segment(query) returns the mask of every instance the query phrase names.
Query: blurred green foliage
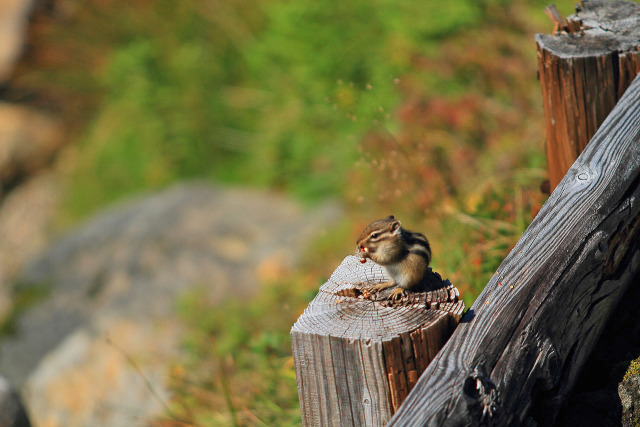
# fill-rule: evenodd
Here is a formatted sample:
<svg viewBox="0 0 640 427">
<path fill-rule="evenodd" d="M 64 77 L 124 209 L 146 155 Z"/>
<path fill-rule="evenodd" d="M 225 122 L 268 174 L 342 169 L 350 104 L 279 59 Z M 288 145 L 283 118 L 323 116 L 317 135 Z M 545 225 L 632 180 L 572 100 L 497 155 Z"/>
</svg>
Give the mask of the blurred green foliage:
<svg viewBox="0 0 640 427">
<path fill-rule="evenodd" d="M 16 85 L 58 99 L 76 139 L 62 163 L 69 177 L 66 219 L 72 222 L 127 194 L 194 177 L 262 186 L 312 201 L 331 196 L 345 201 L 353 220 L 342 224 L 316 248 L 313 267 L 306 266 L 308 274 L 273 283 L 250 301 L 231 301 L 214 310 L 205 298 L 187 296 L 180 306 L 192 333 L 185 340 L 188 358 L 176 364 L 172 379 L 176 394 L 171 408 L 193 425 L 292 425 L 299 422 L 288 336 L 289 328 L 318 285 L 317 278 L 333 268 L 368 222 L 394 212 L 409 229 L 423 230 L 433 244 L 435 268 L 459 288 L 469 306 L 545 200 L 537 187 L 545 177 L 544 138 L 533 34 L 552 30 L 542 11 L 546 0 L 460 0 L 445 2 L 409 0 L 348 0 L 334 3 L 311 0 L 182 0 L 89 0 L 74 2 L 76 8 L 63 25 L 36 25 L 32 71 L 19 76 Z M 557 4 L 563 14 L 571 13 L 571 3 Z"/>
<path fill-rule="evenodd" d="M 433 55 L 441 40 L 486 20 L 486 8 L 501 4 L 497 1 L 418 2 L 409 0 L 346 1 L 335 7 L 311 0 L 249 2 L 245 0 L 197 2 L 159 2 L 114 0 L 107 3 L 88 1 L 57 37 L 65 42 L 68 33 L 81 35 L 73 42 L 77 79 L 82 79 L 83 96 L 95 101 L 87 126 L 81 130 L 79 158 L 75 163 L 68 207 L 72 218 L 79 218 L 133 191 L 156 187 L 179 179 L 207 176 L 223 181 L 242 182 L 282 189 L 308 200 L 341 193 L 345 175 L 353 168 L 360 137 L 375 128 L 395 130 L 394 109 L 402 100 L 397 88 L 399 77 L 415 70 L 415 55 Z M 68 70 L 61 62 L 71 58 L 59 52 L 60 63 L 43 67 L 49 80 L 69 83 Z M 460 89 L 455 79 L 438 79 L 431 85 Z"/>
<path fill-rule="evenodd" d="M 243 169 L 237 162 L 239 155 L 248 153 L 255 113 L 250 109 L 233 107 L 231 98 L 236 85 L 243 83 L 244 63 L 241 53 L 223 29 L 213 26 L 207 16 L 207 10 L 200 9 L 196 3 L 163 1 L 155 3 L 114 1 L 111 12 L 125 17 L 122 32 L 103 41 L 104 45 L 86 46 L 100 51 L 99 67 L 91 71 L 100 101 L 79 139 L 78 160 L 74 162 L 68 208 L 72 217 L 78 218 L 110 202 L 133 192 L 156 187 L 185 178 L 214 176 L 221 179 L 241 178 Z M 101 9 L 104 5 L 89 3 L 74 25 L 82 27 L 103 20 L 108 11 Z"/>
</svg>

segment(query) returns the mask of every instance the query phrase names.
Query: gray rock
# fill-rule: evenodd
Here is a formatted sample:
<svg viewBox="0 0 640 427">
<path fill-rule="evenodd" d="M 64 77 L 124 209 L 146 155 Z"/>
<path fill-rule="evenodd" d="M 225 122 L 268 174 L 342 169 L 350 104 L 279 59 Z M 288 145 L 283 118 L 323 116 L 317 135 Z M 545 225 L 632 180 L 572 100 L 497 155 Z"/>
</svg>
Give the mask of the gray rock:
<svg viewBox="0 0 640 427">
<path fill-rule="evenodd" d="M 0 192 L 15 185 L 27 176 L 32 175 L 50 165 L 52 160 L 65 141 L 62 125 L 58 120 L 47 114 L 37 111 L 25 106 L 0 102 Z"/>
<path fill-rule="evenodd" d="M 631 427 L 636 426 L 640 423 L 640 375 L 634 375 L 618 385 L 618 392 L 622 406 L 622 425 Z"/>
<path fill-rule="evenodd" d="M 0 427 L 30 427 L 30 423 L 21 400 L 16 390 L 5 377 L 0 376 Z"/>
<path fill-rule="evenodd" d="M 16 275 L 28 260 L 39 254 L 48 242 L 49 229 L 61 200 L 59 180 L 52 171 L 38 174 L 27 179 L 4 198 L 0 204 L 0 259 L 0 293 L 5 293 L 2 285 L 3 277 L 8 279 Z M 0 317 L 3 317 L 5 303 L 0 296 Z"/>
<path fill-rule="evenodd" d="M 20 276 L 18 291 L 47 296 L 26 311 L 16 321 L 16 334 L 0 340 L 0 371 L 17 385 L 23 387 L 23 396 L 35 425 L 62 426 L 115 426 L 145 424 L 140 419 L 162 410 L 162 402 L 153 394 L 166 397 L 164 386 L 168 362 L 176 357 L 182 329 L 174 311 L 176 298 L 189 289 L 203 289 L 205 297 L 213 303 L 232 296 L 250 296 L 258 286 L 261 272 L 292 268 L 314 234 L 339 217 L 340 209 L 330 205 L 307 211 L 283 197 L 248 190 L 228 189 L 198 183 L 179 185 L 159 193 L 132 201 L 104 212 L 55 242 L 40 256 L 27 265 Z M 139 361 L 139 370 L 131 364 L 131 360 Z"/>
</svg>

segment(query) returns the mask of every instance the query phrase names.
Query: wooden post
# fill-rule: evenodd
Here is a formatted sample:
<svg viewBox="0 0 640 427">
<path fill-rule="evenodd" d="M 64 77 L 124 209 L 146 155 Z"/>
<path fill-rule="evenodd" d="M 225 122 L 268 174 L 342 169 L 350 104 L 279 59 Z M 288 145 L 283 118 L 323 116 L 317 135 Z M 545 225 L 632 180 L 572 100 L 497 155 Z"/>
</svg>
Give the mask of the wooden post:
<svg viewBox="0 0 640 427">
<path fill-rule="evenodd" d="M 386 424 L 416 383 L 421 374 L 455 328 L 464 310 L 464 302 L 458 300 L 459 294 L 456 288 L 432 271 L 428 273 L 424 292 L 407 293 L 400 302 L 394 303 L 377 295 L 372 296 L 363 291 L 365 286 L 388 280 L 380 266 L 370 261 L 362 264 L 356 256 L 348 256 L 336 270 L 292 328 L 291 337 L 303 422 L 304 426 L 381 426 Z"/>
<path fill-rule="evenodd" d="M 593 138 L 573 165 L 465 316 L 452 336 L 425 371 L 389 425 L 393 426 L 512 425 L 552 425 L 560 407 L 570 391 L 601 332 L 619 300 L 631 284 L 636 284 L 640 268 L 640 75 L 634 80 Z"/>
<path fill-rule="evenodd" d="M 576 14 L 563 20 L 553 6 L 545 10 L 555 24 L 556 35 L 536 35 L 540 80 L 542 89 L 547 138 L 547 154 L 551 191 L 555 188 L 622 95 L 640 69 L 640 5 L 634 2 L 622 1 L 583 1 L 583 5 Z"/>
</svg>

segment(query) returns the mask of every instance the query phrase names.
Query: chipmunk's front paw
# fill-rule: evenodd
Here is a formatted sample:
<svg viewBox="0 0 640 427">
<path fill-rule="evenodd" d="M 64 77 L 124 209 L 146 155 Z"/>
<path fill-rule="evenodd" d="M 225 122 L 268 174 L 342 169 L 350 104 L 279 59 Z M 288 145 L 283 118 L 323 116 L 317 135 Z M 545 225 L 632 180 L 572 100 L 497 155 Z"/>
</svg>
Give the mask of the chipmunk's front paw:
<svg viewBox="0 0 640 427">
<path fill-rule="evenodd" d="M 396 284 L 392 281 L 388 281 L 388 282 L 381 283 L 370 286 L 367 289 L 371 292 L 375 293 L 391 287 L 395 285 Z"/>
<path fill-rule="evenodd" d="M 402 297 L 404 294 L 404 289 L 399 287 L 396 287 L 391 293 L 389 297 L 389 299 L 393 300 L 394 301 L 399 301 Z"/>
</svg>

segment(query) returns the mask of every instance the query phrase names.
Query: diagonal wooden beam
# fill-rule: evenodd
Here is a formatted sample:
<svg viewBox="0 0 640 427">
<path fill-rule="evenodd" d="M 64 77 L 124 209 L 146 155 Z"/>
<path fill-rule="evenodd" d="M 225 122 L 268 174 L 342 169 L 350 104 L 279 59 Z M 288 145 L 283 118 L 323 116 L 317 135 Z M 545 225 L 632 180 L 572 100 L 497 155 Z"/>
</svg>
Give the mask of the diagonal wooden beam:
<svg viewBox="0 0 640 427">
<path fill-rule="evenodd" d="M 508 255 L 447 343 L 428 367 L 390 422 L 389 426 L 458 425 L 549 425 L 555 418 L 592 348 L 619 300 L 640 270 L 640 77 L 636 77 L 608 117 L 562 180 L 512 251 Z"/>
</svg>

